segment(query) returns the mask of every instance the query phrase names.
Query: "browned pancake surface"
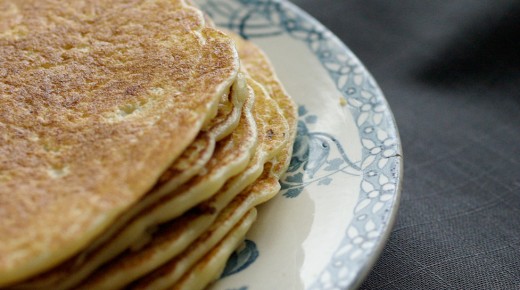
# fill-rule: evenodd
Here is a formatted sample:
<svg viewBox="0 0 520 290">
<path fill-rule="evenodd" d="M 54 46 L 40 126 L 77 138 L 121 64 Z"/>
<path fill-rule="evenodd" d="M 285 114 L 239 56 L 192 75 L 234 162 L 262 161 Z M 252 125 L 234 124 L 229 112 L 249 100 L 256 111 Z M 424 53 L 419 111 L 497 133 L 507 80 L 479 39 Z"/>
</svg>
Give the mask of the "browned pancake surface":
<svg viewBox="0 0 520 290">
<path fill-rule="evenodd" d="M 205 26 L 201 13 L 179 1 L 66 1 L 35 0 L 31 1 L 0 1 L 0 221 L 0 285 L 20 279 L 58 262 L 83 247 L 119 213 L 133 203 L 151 187 L 162 172 L 190 143 L 203 125 L 214 115 L 220 96 L 227 91 L 237 74 L 238 62 L 234 46 L 224 34 Z"/>
</svg>

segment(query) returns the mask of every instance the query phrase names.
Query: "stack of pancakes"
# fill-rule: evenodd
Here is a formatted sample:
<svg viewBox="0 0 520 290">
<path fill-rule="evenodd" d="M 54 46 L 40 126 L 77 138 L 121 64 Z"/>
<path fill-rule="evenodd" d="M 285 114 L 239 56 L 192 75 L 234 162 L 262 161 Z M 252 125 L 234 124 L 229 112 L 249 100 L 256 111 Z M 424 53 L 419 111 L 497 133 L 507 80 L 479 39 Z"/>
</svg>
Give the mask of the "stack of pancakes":
<svg viewBox="0 0 520 290">
<path fill-rule="evenodd" d="M 15 289 L 202 289 L 219 276 L 228 257 L 242 240 L 256 217 L 255 207 L 273 197 L 280 190 L 279 180 L 288 166 L 296 130 L 295 106 L 282 87 L 266 57 L 256 46 L 229 32 L 220 31 L 192 4 L 182 0 L 102 0 L 74 1 L 44 0 L 0 0 L 0 288 Z"/>
</svg>

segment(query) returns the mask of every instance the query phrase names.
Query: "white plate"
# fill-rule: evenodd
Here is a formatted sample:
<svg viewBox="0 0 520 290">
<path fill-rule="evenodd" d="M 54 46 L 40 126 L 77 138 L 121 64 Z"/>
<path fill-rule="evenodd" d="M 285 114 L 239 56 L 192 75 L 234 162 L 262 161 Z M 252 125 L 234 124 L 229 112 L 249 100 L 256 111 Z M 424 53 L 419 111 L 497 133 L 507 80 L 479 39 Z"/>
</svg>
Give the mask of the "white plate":
<svg viewBox="0 0 520 290">
<path fill-rule="evenodd" d="M 395 123 L 386 101 L 374 80 L 359 61 L 342 42 L 315 20 L 289 2 L 266 0 L 197 0 L 197 4 L 214 19 L 218 26 L 233 30 L 261 46 L 270 58 L 287 90 L 299 105 L 299 128 L 293 159 L 288 173 L 282 183 L 283 191 L 274 199 L 260 207 L 258 220 L 244 244 L 229 261 L 223 276 L 211 289 L 247 290 L 268 289 L 338 289 L 353 288 L 361 282 L 380 254 L 389 234 L 396 212 L 401 185 L 402 167 L 401 147 Z"/>
</svg>

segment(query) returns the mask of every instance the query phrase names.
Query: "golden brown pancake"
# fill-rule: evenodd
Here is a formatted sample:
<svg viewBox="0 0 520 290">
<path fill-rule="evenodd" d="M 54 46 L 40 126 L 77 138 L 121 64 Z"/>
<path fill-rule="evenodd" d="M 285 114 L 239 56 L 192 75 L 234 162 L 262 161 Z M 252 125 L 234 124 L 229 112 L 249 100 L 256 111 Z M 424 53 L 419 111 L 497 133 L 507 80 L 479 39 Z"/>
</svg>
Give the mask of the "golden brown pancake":
<svg viewBox="0 0 520 290">
<path fill-rule="evenodd" d="M 184 151 L 168 168 L 161 176 L 150 193 L 144 197 L 147 198 L 159 191 L 172 191 L 180 185 L 185 182 L 199 172 L 213 154 L 215 143 L 228 136 L 238 126 L 243 106 L 249 94 L 245 77 L 240 73 L 232 86 L 230 94 L 223 94 L 218 105 L 218 109 L 216 117 L 212 119 L 208 125 L 200 131 L 196 138 Z"/>
<path fill-rule="evenodd" d="M 66 278 L 71 281 L 74 275 L 80 275 L 82 271 L 77 271 L 88 258 L 88 253 L 103 245 L 127 223 L 144 209 L 155 203 L 162 197 L 170 193 L 202 170 L 212 155 L 216 141 L 228 136 L 239 123 L 242 107 L 248 96 L 249 92 L 244 76 L 240 73 L 233 85 L 230 93 L 221 99 L 217 115 L 206 128 L 202 130 L 194 141 L 181 155 L 162 175 L 152 190 L 141 200 L 120 216 L 101 236 L 96 238 L 88 247 L 79 254 L 47 272 L 15 287 L 20 289 L 50 287 Z M 68 283 L 59 283 L 64 286 Z"/>
<path fill-rule="evenodd" d="M 127 252 L 103 266 L 85 281 L 82 285 L 83 289 L 119 288 L 159 266 L 166 261 L 171 259 L 180 253 L 212 224 L 221 211 L 225 208 L 234 197 L 259 177 L 262 172 L 264 163 L 278 154 L 287 141 L 288 131 L 288 126 L 276 102 L 269 97 L 264 89 L 257 83 L 250 79 L 248 81 L 255 93 L 255 104 L 253 112 L 257 126 L 258 136 L 258 143 L 253 157 L 248 166 L 243 172 L 227 181 L 225 185 L 213 197 L 199 205 L 178 220 L 161 227 L 156 234 L 151 235 L 151 242 L 135 252 Z"/>
<path fill-rule="evenodd" d="M 145 208 L 151 205 L 164 196 L 173 191 L 197 174 L 201 172 L 213 154 L 216 142 L 229 135 L 238 126 L 243 106 L 250 93 L 243 75 L 239 74 L 232 87 L 230 94 L 223 97 L 219 104 L 217 115 L 206 128 L 201 131 L 196 138 L 181 155 L 161 176 L 152 190 L 148 193 L 137 203 L 124 213 L 99 237 L 84 251 L 88 251 L 97 247 L 108 240 L 113 234 L 124 226 L 129 220 L 140 212 Z M 77 260 L 74 264 L 78 264 Z"/>
<path fill-rule="evenodd" d="M 253 209 L 248 212 L 232 230 L 227 234 L 223 240 L 206 255 L 203 259 L 199 260 L 195 266 L 172 287 L 169 289 L 180 290 L 201 290 L 207 287 L 207 285 L 218 278 L 223 270 L 228 258 L 231 254 L 240 244 L 243 240 L 245 235 L 253 224 L 256 218 L 256 209 Z"/>
<path fill-rule="evenodd" d="M 207 131 L 214 136 L 215 140 L 219 141 L 230 134 L 238 125 L 240 119 L 242 108 L 250 92 L 247 84 L 246 77 L 243 73 L 239 73 L 231 89 L 230 95 L 222 95 L 221 101 L 219 103 L 217 116 L 211 120 L 209 125 L 201 131 Z"/>
<path fill-rule="evenodd" d="M 278 104 L 282 110 L 285 117 L 289 125 L 289 130 L 291 134 L 283 154 L 277 157 L 277 164 L 273 171 L 280 179 L 285 172 L 289 165 L 292 154 L 292 145 L 296 136 L 297 122 L 298 115 L 297 112 L 297 106 L 285 90 L 282 84 L 278 78 L 272 65 L 269 59 L 261 49 L 253 42 L 247 41 L 238 35 L 229 31 L 225 32 L 235 41 L 241 61 L 241 69 L 265 87 L 271 96 Z"/>
<path fill-rule="evenodd" d="M 129 288 L 136 289 L 163 289 L 166 287 L 174 285 L 174 289 L 183 277 L 191 276 L 195 265 L 214 248 L 235 224 L 249 211 L 257 205 L 266 201 L 273 197 L 280 189 L 280 185 L 277 178 L 272 174 L 273 165 L 269 164 L 267 165 L 261 177 L 251 186 L 234 198 L 232 202 L 224 208 L 210 228 L 195 241 L 182 253 L 155 270 L 146 276 L 132 283 Z M 213 269 L 204 269 L 199 267 L 197 271 L 201 273 L 201 278 L 206 277 L 206 283 L 210 283 L 216 276 L 204 274 L 207 270 L 213 273 Z M 226 257 L 220 264 L 225 263 Z"/>
<path fill-rule="evenodd" d="M 147 199 L 143 203 L 148 206 L 143 208 L 129 218 L 127 223 L 114 232 L 106 242 L 100 244 L 95 248 L 90 248 L 74 258 L 48 272 L 15 286 L 16 289 L 66 289 L 74 286 L 85 278 L 103 263 L 129 248 L 139 243 L 147 235 L 147 231 L 158 224 L 166 222 L 182 214 L 201 201 L 210 197 L 223 185 L 226 180 L 244 170 L 247 165 L 256 146 L 258 134 L 256 124 L 251 111 L 254 103 L 254 94 L 251 93 L 245 103 L 239 125 L 228 137 L 220 141 L 213 156 L 204 167 L 204 173 L 196 176 L 173 191 L 168 193 L 157 199 L 153 198 L 150 204 Z"/>
<path fill-rule="evenodd" d="M 0 0 L 0 133 L 0 248 L 0 286 L 13 283 L 55 265 L 83 248 L 152 187 L 162 173 L 194 139 L 201 127 L 208 123 L 215 115 L 220 97 L 227 92 L 238 72 L 238 59 L 232 41 L 222 33 L 206 27 L 201 12 L 180 0 L 136 1 L 104 1 Z"/>
<path fill-rule="evenodd" d="M 224 209 L 210 229 L 196 241 L 181 255 L 174 258 L 148 275 L 137 281 L 132 285 L 136 289 L 201 289 L 218 277 L 224 266 L 227 259 L 233 250 L 233 241 L 240 240 L 245 236 L 246 232 L 242 232 L 240 236 L 236 235 L 232 241 L 221 241 L 218 245 L 214 246 L 222 237 L 233 222 L 238 220 L 250 209 L 273 198 L 280 189 L 279 180 L 284 173 L 290 162 L 292 147 L 296 133 L 297 119 L 296 106 L 283 88 L 265 54 L 255 45 L 242 39 L 238 35 L 231 34 L 237 44 L 242 64 L 242 69 L 259 79 L 261 83 L 270 89 L 272 96 L 279 104 L 289 124 L 290 132 L 288 141 L 277 156 L 266 166 L 262 175 L 254 184 L 241 193 Z"/>
</svg>

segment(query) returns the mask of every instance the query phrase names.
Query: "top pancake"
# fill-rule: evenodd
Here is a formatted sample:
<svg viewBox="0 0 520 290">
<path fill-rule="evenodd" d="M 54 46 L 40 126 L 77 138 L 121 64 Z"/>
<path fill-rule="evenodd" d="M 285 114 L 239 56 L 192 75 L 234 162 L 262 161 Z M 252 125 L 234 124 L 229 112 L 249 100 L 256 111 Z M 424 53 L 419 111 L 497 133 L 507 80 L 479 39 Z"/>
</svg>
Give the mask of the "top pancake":
<svg viewBox="0 0 520 290">
<path fill-rule="evenodd" d="M 12 283 L 51 266 L 80 250 L 113 221 L 115 217 L 130 206 L 152 187 L 160 175 L 191 142 L 199 131 L 215 114 L 220 96 L 227 92 L 238 71 L 238 58 L 232 41 L 222 33 L 205 26 L 203 16 L 197 9 L 189 7 L 181 0 L 135 1 L 66 1 L 36 0 L 28 1 L 0 0 L 0 221 L 0 286 Z"/>
</svg>

